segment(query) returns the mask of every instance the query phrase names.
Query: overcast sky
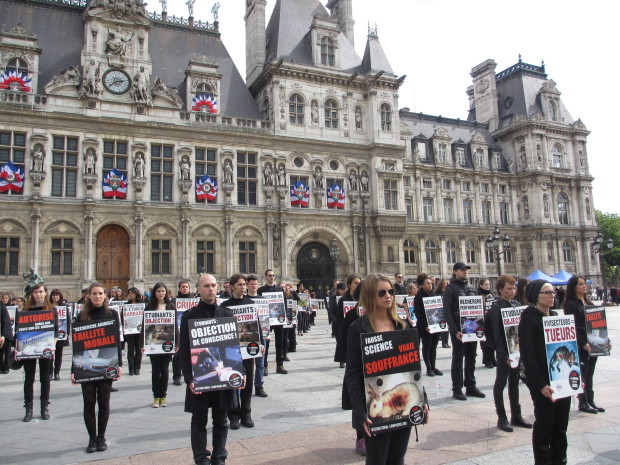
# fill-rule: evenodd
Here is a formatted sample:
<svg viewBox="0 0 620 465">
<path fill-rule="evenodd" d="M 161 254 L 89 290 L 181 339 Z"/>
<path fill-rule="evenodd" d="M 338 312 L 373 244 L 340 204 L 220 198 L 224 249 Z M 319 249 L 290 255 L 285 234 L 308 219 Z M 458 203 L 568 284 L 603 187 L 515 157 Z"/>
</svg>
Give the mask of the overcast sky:
<svg viewBox="0 0 620 465">
<path fill-rule="evenodd" d="M 407 75 L 400 92 L 399 106 L 427 114 L 466 119 L 468 107 L 466 88 L 471 84 L 470 69 L 489 58 L 496 60 L 498 72 L 516 64 L 520 52 L 524 62 L 539 66 L 544 59 L 548 76 L 555 81 L 564 103 L 574 119 L 581 118 L 591 132 L 588 141 L 588 153 L 591 173 L 594 177 L 594 207 L 607 213 L 620 213 L 616 183 L 620 183 L 620 159 L 617 142 L 611 135 L 619 132 L 620 127 L 613 115 L 620 110 L 619 70 L 618 57 L 617 14 L 612 13 L 613 1 L 587 2 L 572 0 L 522 0 L 518 2 L 491 0 L 353 0 L 353 14 L 355 22 L 355 47 L 358 54 L 363 56 L 369 21 L 372 28 L 377 25 L 379 38 L 394 71 L 398 76 Z M 219 0 L 219 27 L 223 41 L 241 73 L 245 78 L 245 0 Z M 204 21 L 213 21 L 211 9 L 216 0 L 195 0 L 194 17 Z M 168 0 L 168 15 L 188 17 L 187 0 Z M 161 11 L 161 5 L 155 0 L 150 0 L 148 11 Z M 267 23 L 277 0 L 267 0 Z"/>
</svg>

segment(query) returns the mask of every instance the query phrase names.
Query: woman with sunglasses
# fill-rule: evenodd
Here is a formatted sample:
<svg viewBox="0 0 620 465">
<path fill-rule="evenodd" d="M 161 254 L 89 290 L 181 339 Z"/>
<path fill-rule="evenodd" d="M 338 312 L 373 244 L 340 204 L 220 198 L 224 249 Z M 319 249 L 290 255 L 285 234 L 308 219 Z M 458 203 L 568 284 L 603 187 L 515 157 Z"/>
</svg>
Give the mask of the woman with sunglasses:
<svg viewBox="0 0 620 465">
<path fill-rule="evenodd" d="M 342 328 L 345 318 L 343 305 L 345 301 L 357 301 L 353 296 L 361 280 L 360 276 L 357 274 L 352 274 L 347 277 L 346 283 L 347 287 L 347 292 L 338 302 L 334 318 L 335 323 L 334 330 L 336 341 L 336 347 L 334 361 L 339 363 L 340 368 L 344 368 L 346 361 L 346 350 L 344 346 L 347 344 L 347 339 L 342 337 Z"/>
<path fill-rule="evenodd" d="M 60 372 L 62 364 L 62 360 L 64 347 L 68 347 L 69 343 L 68 330 L 67 332 L 67 337 L 63 340 L 57 340 L 55 347 L 53 366 L 53 380 L 56 381 L 60 380 Z M 53 289 L 50 295 L 50 301 L 54 308 L 65 305 L 66 303 L 62 292 L 58 289 Z M 52 364 L 50 364 L 50 379 L 52 376 Z M 66 314 L 68 319 L 68 311 Z M 67 324 L 69 324 L 69 320 L 67 320 Z"/>
<path fill-rule="evenodd" d="M 534 407 L 535 420 L 533 426 L 532 441 L 535 464 L 543 464 L 566 463 L 567 449 L 567 438 L 566 434 L 568 424 L 571 398 L 567 397 L 555 400 L 551 397 L 554 391 L 551 387 L 547 362 L 547 354 L 543 324 L 543 317 L 557 315 L 553 310 L 555 293 L 551 284 L 545 280 L 534 280 L 528 284 L 525 290 L 525 298 L 532 304 L 523 311 L 518 329 L 521 362 L 525 370 L 526 384 L 529 388 Z"/>
<path fill-rule="evenodd" d="M 408 324 L 397 316 L 394 289 L 390 280 L 386 277 L 379 274 L 371 274 L 365 278 L 360 295 L 359 305 L 364 308 L 364 315 L 354 321 L 349 330 L 347 345 L 347 362 L 345 376 L 345 380 L 352 407 L 352 424 L 355 429 L 362 428 L 365 434 L 366 452 L 366 465 L 403 465 L 411 431 L 411 427 L 372 435 L 369 430 L 369 426 L 372 422 L 367 414 L 365 393 L 366 389 L 363 374 L 361 335 L 365 333 L 384 332 L 406 329 Z M 425 396 L 424 414 L 428 421 L 428 404 Z"/>
</svg>

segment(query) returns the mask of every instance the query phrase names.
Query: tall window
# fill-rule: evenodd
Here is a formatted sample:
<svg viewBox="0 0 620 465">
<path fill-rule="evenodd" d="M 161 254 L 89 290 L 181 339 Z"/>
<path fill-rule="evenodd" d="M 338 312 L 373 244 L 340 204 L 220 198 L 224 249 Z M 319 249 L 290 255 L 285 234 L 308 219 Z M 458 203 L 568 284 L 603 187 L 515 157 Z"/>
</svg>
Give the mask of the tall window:
<svg viewBox="0 0 620 465">
<path fill-rule="evenodd" d="M 445 164 L 447 160 L 447 148 L 446 144 L 438 144 L 437 149 L 438 160 L 435 160 L 440 163 Z"/>
<path fill-rule="evenodd" d="M 53 238 L 51 246 L 51 275 L 73 275 L 73 238 Z"/>
<path fill-rule="evenodd" d="M 394 262 L 394 251 L 392 246 L 388 246 L 387 249 L 387 261 L 390 262 Z"/>
<path fill-rule="evenodd" d="M 398 204 L 397 200 L 398 196 L 397 181 L 395 180 L 384 180 L 384 198 L 385 208 L 388 210 L 398 210 Z"/>
<path fill-rule="evenodd" d="M 173 198 L 173 146 L 151 144 L 151 201 L 159 201 L 172 202 Z"/>
<path fill-rule="evenodd" d="M 500 208 L 500 221 L 502 225 L 507 225 L 508 223 L 508 202 L 500 202 L 499 206 Z"/>
<path fill-rule="evenodd" d="M 484 152 L 482 149 L 478 148 L 475 153 L 475 157 L 476 165 L 477 168 L 482 168 L 486 166 L 486 164 L 484 158 Z"/>
<path fill-rule="evenodd" d="M 51 184 L 52 196 L 63 197 L 76 197 L 77 176 L 78 154 L 78 138 L 59 136 L 53 136 L 53 142 L 52 165 L 52 182 Z"/>
<path fill-rule="evenodd" d="M 387 131 L 391 131 L 391 107 L 387 104 L 383 103 L 380 108 L 381 112 L 381 126 L 382 130 Z"/>
<path fill-rule="evenodd" d="M 475 246 L 473 242 L 471 241 L 467 241 L 465 245 L 466 245 L 466 259 L 467 263 L 476 263 L 476 255 Z"/>
<path fill-rule="evenodd" d="M 195 148 L 195 168 L 196 180 L 206 174 L 213 180 L 217 181 L 217 170 L 216 149 Z M 198 202 L 205 202 L 205 198 L 201 200 L 195 200 Z"/>
<path fill-rule="evenodd" d="M 451 180 L 445 179 L 442 181 L 443 189 L 447 190 L 451 190 L 452 188 Z"/>
<path fill-rule="evenodd" d="M 495 263 L 495 255 L 493 250 L 489 249 L 485 249 L 485 260 L 487 264 L 490 264 Z"/>
<path fill-rule="evenodd" d="M 0 275 L 7 276 L 18 276 L 19 260 L 19 255 L 20 237 L 0 237 Z"/>
<path fill-rule="evenodd" d="M 471 182 L 469 181 L 465 181 L 461 183 L 463 184 L 462 185 L 461 190 L 464 191 L 471 191 Z"/>
<path fill-rule="evenodd" d="M 499 152 L 493 152 L 492 158 L 493 162 L 493 169 L 498 170 L 502 169 L 501 168 L 501 157 Z"/>
<path fill-rule="evenodd" d="M 425 188 L 432 188 L 433 184 L 432 183 L 432 179 L 428 178 L 423 178 L 422 181 L 422 187 Z"/>
<path fill-rule="evenodd" d="M 473 223 L 473 205 L 472 200 L 465 199 L 464 201 L 463 199 L 463 218 L 465 223 Z"/>
<path fill-rule="evenodd" d="M 429 264 L 437 264 L 437 247 L 434 241 L 430 240 L 425 241 L 426 257 L 426 262 Z"/>
<path fill-rule="evenodd" d="M 563 250 L 563 257 L 565 262 L 573 262 L 574 260 L 574 256 L 572 244 L 568 241 L 564 241 L 562 246 Z"/>
<path fill-rule="evenodd" d="M 412 240 L 407 239 L 403 243 L 403 247 L 404 253 L 405 263 L 410 264 L 416 263 L 415 262 L 415 248 L 414 244 Z"/>
<path fill-rule="evenodd" d="M 417 143 L 416 147 L 419 155 L 419 159 L 422 161 L 427 161 L 426 144 L 425 142 L 417 142 Z"/>
<path fill-rule="evenodd" d="M 558 121 L 557 112 L 557 107 L 554 101 L 553 100 L 549 100 L 549 112 L 550 112 L 549 116 L 552 121 Z"/>
<path fill-rule="evenodd" d="M 12 162 L 17 168 L 20 168 L 25 173 L 24 167 L 26 139 L 26 134 L 10 131 L 0 131 L 0 163 Z M 22 195 L 23 189 L 19 192 L 11 190 L 0 193 L 7 195 Z"/>
<path fill-rule="evenodd" d="M 408 221 L 412 221 L 414 220 L 413 211 L 413 200 L 410 196 L 405 198 L 406 219 Z"/>
<path fill-rule="evenodd" d="M 465 157 L 465 149 L 462 147 L 457 147 L 456 150 L 456 156 L 457 164 L 461 166 L 465 166 L 466 162 Z"/>
<path fill-rule="evenodd" d="M 238 204 L 243 205 L 257 205 L 257 174 L 258 170 L 257 163 L 257 154 L 248 152 L 237 152 L 237 190 Z"/>
<path fill-rule="evenodd" d="M 491 202 L 489 201 L 482 201 L 481 203 L 482 215 L 482 220 L 484 224 L 491 224 Z"/>
<path fill-rule="evenodd" d="M 552 164 L 553 168 L 562 168 L 564 167 L 563 158 L 564 158 L 563 154 L 563 150 L 561 146 L 557 144 L 555 144 L 552 149 L 551 151 L 552 157 Z"/>
<path fill-rule="evenodd" d="M 256 242 L 246 241 L 248 242 L 239 242 L 239 271 L 242 273 L 256 273 Z"/>
<path fill-rule="evenodd" d="M 328 99 L 325 103 L 324 111 L 325 113 L 325 126 L 329 128 L 338 128 L 338 103 L 333 99 Z"/>
<path fill-rule="evenodd" d="M 196 90 L 196 96 L 200 96 L 201 95 L 205 97 L 206 98 L 214 98 L 213 90 L 212 89 L 208 84 L 202 83 L 197 85 Z"/>
<path fill-rule="evenodd" d="M 295 124 L 302 125 L 304 122 L 304 101 L 302 95 L 295 93 L 290 96 L 289 101 L 289 120 L 291 124 Z"/>
<path fill-rule="evenodd" d="M 447 242 L 446 240 L 446 262 L 449 263 L 455 263 L 456 261 L 456 245 L 452 240 L 448 240 Z"/>
<path fill-rule="evenodd" d="M 568 198 L 564 192 L 560 192 L 557 197 L 557 201 L 558 219 L 560 224 L 568 225 L 569 223 L 568 202 Z"/>
<path fill-rule="evenodd" d="M 323 37 L 321 40 L 321 65 L 334 66 L 335 64 L 335 48 L 333 39 L 329 37 Z"/>
<path fill-rule="evenodd" d="M 152 262 L 151 271 L 153 275 L 159 275 L 170 274 L 171 241 L 166 239 L 160 239 L 158 240 L 152 240 L 151 245 L 151 254 Z"/>
<path fill-rule="evenodd" d="M 512 263 L 513 261 L 513 257 L 512 250 L 506 250 L 504 256 L 505 257 L 504 259 L 506 263 Z"/>
<path fill-rule="evenodd" d="M 215 241 L 205 240 L 197 240 L 196 243 L 196 263 L 197 267 L 196 271 L 199 275 L 201 272 L 214 273 L 215 271 Z"/>
<path fill-rule="evenodd" d="M 127 142 L 121 141 L 108 140 L 104 141 L 103 162 L 103 168 L 106 172 L 115 168 L 120 172 L 127 176 Z"/>
<path fill-rule="evenodd" d="M 445 198 L 444 200 L 443 198 L 443 203 L 444 221 L 449 223 L 454 222 L 454 203 L 453 199 L 451 199 Z"/>
<path fill-rule="evenodd" d="M 433 198 L 424 198 L 423 201 L 423 212 L 424 220 L 427 222 L 432 222 L 433 220 Z"/>
</svg>

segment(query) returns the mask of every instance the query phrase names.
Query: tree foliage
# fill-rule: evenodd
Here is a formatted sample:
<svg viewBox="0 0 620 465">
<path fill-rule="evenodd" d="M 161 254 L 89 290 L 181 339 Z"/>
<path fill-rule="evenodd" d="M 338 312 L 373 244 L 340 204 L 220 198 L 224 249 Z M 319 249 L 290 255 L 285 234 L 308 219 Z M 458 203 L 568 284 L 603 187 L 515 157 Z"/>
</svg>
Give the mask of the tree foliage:
<svg viewBox="0 0 620 465">
<path fill-rule="evenodd" d="M 604 236 L 601 246 L 601 254 L 600 258 L 605 261 L 605 278 L 606 283 L 617 282 L 620 275 L 620 215 L 606 213 L 596 210 L 595 213 L 596 220 L 600 231 Z M 614 246 L 611 250 L 607 248 L 607 243 L 610 238 L 613 242 Z"/>
</svg>

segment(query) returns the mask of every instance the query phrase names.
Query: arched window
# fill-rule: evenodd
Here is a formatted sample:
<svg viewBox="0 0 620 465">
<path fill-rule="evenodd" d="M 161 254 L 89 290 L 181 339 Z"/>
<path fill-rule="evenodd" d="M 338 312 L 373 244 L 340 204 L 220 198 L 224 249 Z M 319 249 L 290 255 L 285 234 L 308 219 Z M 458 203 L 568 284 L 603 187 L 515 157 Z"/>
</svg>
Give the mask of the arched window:
<svg viewBox="0 0 620 465">
<path fill-rule="evenodd" d="M 549 116 L 552 121 L 558 121 L 557 111 L 557 107 L 555 102 L 553 100 L 549 100 Z"/>
<path fill-rule="evenodd" d="M 562 247 L 563 251 L 563 257 L 565 262 L 574 262 L 574 251 L 573 246 L 571 242 L 567 240 L 565 240 Z"/>
<path fill-rule="evenodd" d="M 217 103 L 214 96 L 213 89 L 209 85 L 204 83 L 201 83 L 197 85 L 194 98 L 192 104 L 192 110 L 210 113 L 217 113 Z"/>
<path fill-rule="evenodd" d="M 562 147 L 558 144 L 555 144 L 552 149 L 551 151 L 552 157 L 552 164 L 553 168 L 563 168 L 564 166 L 564 156 Z"/>
<path fill-rule="evenodd" d="M 328 66 L 335 66 L 335 47 L 333 39 L 329 37 L 323 37 L 321 40 L 321 64 Z"/>
<path fill-rule="evenodd" d="M 426 255 L 426 259 L 427 263 L 432 264 L 436 264 L 437 262 L 437 247 L 433 240 L 427 240 L 425 243 Z"/>
<path fill-rule="evenodd" d="M 475 246 L 473 242 L 471 241 L 467 241 L 466 244 L 466 259 L 467 263 L 476 263 L 476 255 Z"/>
<path fill-rule="evenodd" d="M 3 88 L 13 91 L 19 91 L 30 92 L 31 88 L 31 79 L 29 75 L 28 63 L 24 60 L 20 58 L 13 58 L 7 62 L 6 69 L 7 76 L 9 74 L 8 87 Z M 7 85 L 7 81 L 5 80 L 5 86 Z"/>
<path fill-rule="evenodd" d="M 325 126 L 329 128 L 338 128 L 338 103 L 333 99 L 328 99 L 325 103 Z"/>
<path fill-rule="evenodd" d="M 380 106 L 381 112 L 381 126 L 382 130 L 387 131 L 391 131 L 391 107 L 387 104 L 385 103 Z"/>
<path fill-rule="evenodd" d="M 567 195 L 561 191 L 557 197 L 557 201 L 558 219 L 560 224 L 569 225 L 568 199 Z"/>
<path fill-rule="evenodd" d="M 302 95 L 295 93 L 290 96 L 289 101 L 289 120 L 291 124 L 295 124 L 302 125 L 304 122 L 304 101 Z"/>
<path fill-rule="evenodd" d="M 454 263 L 457 261 L 456 258 L 456 245 L 453 241 L 449 240 L 447 241 L 446 242 L 446 262 L 449 263 Z"/>
<path fill-rule="evenodd" d="M 405 261 L 405 263 L 410 264 L 416 263 L 415 262 L 415 248 L 414 244 L 412 240 L 408 239 L 404 241 L 403 246 Z"/>
</svg>

